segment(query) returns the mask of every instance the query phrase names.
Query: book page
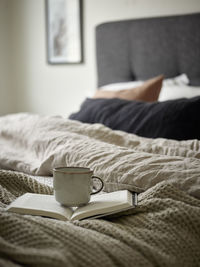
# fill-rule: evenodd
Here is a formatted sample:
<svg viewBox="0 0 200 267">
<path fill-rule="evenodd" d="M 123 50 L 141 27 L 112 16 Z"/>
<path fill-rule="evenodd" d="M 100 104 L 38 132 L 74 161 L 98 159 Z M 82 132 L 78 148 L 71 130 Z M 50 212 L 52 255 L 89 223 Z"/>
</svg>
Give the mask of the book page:
<svg viewBox="0 0 200 267">
<path fill-rule="evenodd" d="M 89 217 L 106 213 L 122 211 L 121 210 L 127 209 L 133 206 L 132 199 L 132 193 L 126 190 L 120 190 L 122 191 L 118 191 L 114 192 L 91 196 L 91 198 L 90 202 L 86 205 L 82 207 L 77 208 L 71 218 L 71 220 L 78 220 Z"/>
<path fill-rule="evenodd" d="M 18 198 L 7 207 L 8 212 L 9 211 L 25 214 L 43 216 L 50 217 L 62 220 L 70 220 L 71 216 L 72 216 L 73 210 L 72 208 L 65 207 L 61 205 L 56 201 L 54 195 L 50 195 L 36 194 L 27 193 L 22 196 Z"/>
</svg>

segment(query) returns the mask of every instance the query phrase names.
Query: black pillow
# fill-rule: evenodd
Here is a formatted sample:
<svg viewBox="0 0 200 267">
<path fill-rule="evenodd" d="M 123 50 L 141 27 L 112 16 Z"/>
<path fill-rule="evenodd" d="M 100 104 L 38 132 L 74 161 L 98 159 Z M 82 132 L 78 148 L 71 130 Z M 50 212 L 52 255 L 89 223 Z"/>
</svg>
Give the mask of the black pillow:
<svg viewBox="0 0 200 267">
<path fill-rule="evenodd" d="M 127 132 L 136 134 L 143 137 L 156 138 L 160 137 L 179 140 L 198 139 L 200 140 L 200 96 L 188 99 L 184 98 L 162 102 L 155 102 L 151 103 L 136 101 L 130 101 L 116 98 L 108 99 L 93 99 L 87 98 L 82 104 L 79 112 L 71 114 L 69 118 L 83 122 L 90 123 L 101 123 L 113 129 L 126 131 Z"/>
</svg>

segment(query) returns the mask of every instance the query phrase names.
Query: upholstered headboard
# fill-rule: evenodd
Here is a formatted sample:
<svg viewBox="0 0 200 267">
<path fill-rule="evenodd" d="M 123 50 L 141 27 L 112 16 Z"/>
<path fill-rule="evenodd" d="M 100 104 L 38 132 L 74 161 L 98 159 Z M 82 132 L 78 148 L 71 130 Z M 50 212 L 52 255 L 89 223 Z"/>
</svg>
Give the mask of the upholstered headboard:
<svg viewBox="0 0 200 267">
<path fill-rule="evenodd" d="M 136 80 L 143 80 L 148 79 L 163 73 L 167 77 L 174 77 L 182 73 L 186 73 L 190 80 L 190 84 L 200 86 L 200 13 L 194 14 L 163 17 L 138 19 L 104 23 L 96 27 L 96 42 L 98 86 L 102 86 L 106 84 Z"/>
</svg>

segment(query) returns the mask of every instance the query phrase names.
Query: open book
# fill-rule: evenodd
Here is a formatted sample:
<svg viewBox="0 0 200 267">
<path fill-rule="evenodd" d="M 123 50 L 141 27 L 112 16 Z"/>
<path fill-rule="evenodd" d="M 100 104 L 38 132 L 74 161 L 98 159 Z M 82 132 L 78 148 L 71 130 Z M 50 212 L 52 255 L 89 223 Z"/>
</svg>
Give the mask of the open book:
<svg viewBox="0 0 200 267">
<path fill-rule="evenodd" d="M 109 193 L 106 193 L 98 195 L 92 195 L 90 201 L 87 205 L 80 207 L 67 207 L 63 206 L 54 199 L 56 198 L 52 195 L 50 195 L 27 193 L 23 195 L 18 198 L 7 207 L 7 211 L 9 211 L 24 214 L 35 215 L 49 217 L 62 220 L 70 220 L 68 221 L 80 220 L 88 218 L 94 218 L 101 217 L 116 213 L 127 210 L 133 208 L 137 205 L 137 193 L 133 193 L 127 190 L 122 190 Z"/>
</svg>

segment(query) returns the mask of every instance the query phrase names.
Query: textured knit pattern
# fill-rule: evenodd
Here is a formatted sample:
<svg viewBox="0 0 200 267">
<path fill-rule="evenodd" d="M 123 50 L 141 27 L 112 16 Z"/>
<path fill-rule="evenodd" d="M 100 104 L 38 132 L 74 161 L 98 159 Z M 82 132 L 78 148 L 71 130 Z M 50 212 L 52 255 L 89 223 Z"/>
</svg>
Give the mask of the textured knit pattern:
<svg viewBox="0 0 200 267">
<path fill-rule="evenodd" d="M 78 221 L 71 223 L 37 216 L 23 215 L 12 213 L 5 211 L 5 207 L 18 196 L 26 192 L 52 194 L 52 188 L 45 184 L 41 184 L 33 178 L 21 173 L 1 170 L 0 173 L 0 212 L 0 266 L 59 266 L 111 266 L 146 266 L 192 267 L 200 266 L 200 201 L 196 199 L 166 182 L 162 182 L 143 193 L 139 194 L 139 206 L 131 211 L 127 212 L 123 215 L 110 218 Z"/>
</svg>

